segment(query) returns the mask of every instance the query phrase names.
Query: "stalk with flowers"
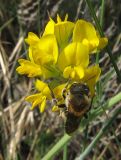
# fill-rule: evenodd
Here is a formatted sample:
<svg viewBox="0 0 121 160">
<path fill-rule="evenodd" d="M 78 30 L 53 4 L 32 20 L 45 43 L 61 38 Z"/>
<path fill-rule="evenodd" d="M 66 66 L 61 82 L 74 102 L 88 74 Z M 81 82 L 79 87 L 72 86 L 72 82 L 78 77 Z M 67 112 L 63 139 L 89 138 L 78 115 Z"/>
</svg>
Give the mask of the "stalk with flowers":
<svg viewBox="0 0 121 160">
<path fill-rule="evenodd" d="M 97 32 L 95 28 L 91 23 L 81 19 L 78 20 L 74 23 L 68 20 L 67 14 L 63 22 L 57 14 L 57 24 L 50 18 L 50 19 L 46 26 L 43 34 L 39 37 L 33 33 L 29 32 L 28 36 L 25 40 L 29 46 L 28 50 L 28 54 L 29 60 L 23 59 L 18 60 L 20 66 L 16 69 L 19 74 L 25 74 L 29 77 L 35 78 L 35 89 L 37 93 L 30 95 L 26 97 L 26 101 L 32 103 L 31 109 L 34 109 L 35 107 L 39 107 L 40 112 L 44 112 L 48 101 L 53 102 L 53 97 L 56 98 L 56 103 L 52 103 L 52 111 L 59 111 L 58 104 L 64 103 L 64 99 L 62 95 L 62 92 L 67 84 L 70 85 L 76 82 L 78 83 L 82 83 L 86 84 L 89 88 L 91 97 L 94 97 L 95 93 L 95 83 L 99 80 L 101 69 L 98 64 L 94 64 L 90 61 L 90 57 L 97 52 L 102 49 L 107 45 L 108 41 L 106 37 L 100 37 L 99 33 Z"/>
</svg>

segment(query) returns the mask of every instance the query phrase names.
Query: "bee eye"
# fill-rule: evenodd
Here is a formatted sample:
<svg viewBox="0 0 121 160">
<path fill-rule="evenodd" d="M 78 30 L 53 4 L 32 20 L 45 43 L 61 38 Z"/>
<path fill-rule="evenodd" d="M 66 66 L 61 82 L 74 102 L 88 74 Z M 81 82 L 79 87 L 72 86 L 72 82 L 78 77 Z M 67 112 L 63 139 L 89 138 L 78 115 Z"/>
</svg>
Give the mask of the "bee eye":
<svg viewBox="0 0 121 160">
<path fill-rule="evenodd" d="M 89 89 L 86 85 L 86 88 L 84 90 L 87 95 L 88 95 L 89 91 Z"/>
</svg>

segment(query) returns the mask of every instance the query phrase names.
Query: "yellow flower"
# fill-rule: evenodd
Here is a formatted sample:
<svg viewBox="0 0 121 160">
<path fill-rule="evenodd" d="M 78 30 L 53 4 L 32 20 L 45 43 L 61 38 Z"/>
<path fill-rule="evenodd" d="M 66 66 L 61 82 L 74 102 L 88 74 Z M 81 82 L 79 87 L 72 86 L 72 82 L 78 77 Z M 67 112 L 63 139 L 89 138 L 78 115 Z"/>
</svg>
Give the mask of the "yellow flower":
<svg viewBox="0 0 121 160">
<path fill-rule="evenodd" d="M 40 65 L 51 64 L 55 64 L 57 62 L 58 54 L 58 48 L 56 40 L 55 35 L 47 35 L 40 38 L 39 38 L 34 34 L 30 32 L 27 39 L 25 39 L 28 44 L 30 45 L 29 48 L 30 46 L 29 52 L 29 56 L 30 60 L 35 62 L 36 64 Z"/>
<path fill-rule="evenodd" d="M 90 23 L 84 20 L 78 20 L 75 25 L 73 33 L 73 41 L 76 42 L 81 42 L 85 45 L 89 47 L 90 53 L 94 53 L 97 49 L 102 49 L 107 45 L 108 41 L 106 37 L 100 38 L 98 34 L 97 36 L 97 33 L 93 25 Z"/>
<path fill-rule="evenodd" d="M 47 100 L 50 100 L 51 98 L 51 92 L 47 84 L 39 80 L 38 79 L 35 83 L 35 88 L 41 93 L 38 93 L 31 95 L 27 97 L 26 96 L 26 101 L 33 103 L 32 104 L 31 110 L 32 109 L 33 109 L 37 106 L 39 106 L 40 112 L 43 112 L 45 109 Z"/>
<path fill-rule="evenodd" d="M 85 75 L 83 79 L 81 80 L 84 82 L 86 82 L 89 87 L 91 94 L 92 98 L 95 94 L 95 85 L 96 83 L 99 79 L 101 73 L 101 69 L 100 69 L 99 65 L 96 65 L 89 67 L 86 69 L 85 70 L 85 74 L 83 75 Z"/>
<path fill-rule="evenodd" d="M 73 30 L 74 26 L 74 23 L 73 23 L 69 21 L 67 21 L 68 16 L 66 15 L 65 19 L 63 22 L 59 16 L 58 14 L 57 16 L 57 23 L 55 23 L 50 17 L 50 20 L 47 24 L 45 28 L 45 30 L 43 34 L 43 36 L 50 34 L 54 34 L 57 40 L 59 47 L 62 49 L 68 44 L 72 35 Z"/>
<path fill-rule="evenodd" d="M 24 59 L 20 59 L 17 61 L 21 64 L 20 65 L 16 70 L 19 74 L 27 74 L 29 78 L 30 77 L 41 76 L 42 75 L 42 71 L 41 66 L 38 65 L 34 63 Z"/>
<path fill-rule="evenodd" d="M 68 46 L 64 48 L 63 52 L 60 53 L 58 60 L 58 66 L 59 68 L 63 73 L 64 78 L 71 78 L 75 80 L 78 79 L 82 79 L 84 76 L 84 69 L 88 66 L 89 62 L 89 54 L 88 47 L 87 47 L 84 45 L 78 42 L 78 43 L 75 42 L 68 45 Z"/>
<path fill-rule="evenodd" d="M 39 91 L 44 95 L 47 97 L 48 97 L 49 100 L 51 97 L 51 92 L 47 84 L 42 81 L 38 80 L 36 80 L 35 84 L 35 88 Z"/>
<path fill-rule="evenodd" d="M 23 74 L 27 74 L 29 78 L 30 77 L 42 76 L 45 78 L 47 78 L 55 75 L 56 70 L 54 70 L 55 65 L 57 61 L 58 55 L 58 48 L 55 36 L 53 35 L 47 35 L 43 37 L 40 38 L 35 35 L 35 34 L 31 32 L 28 34 L 28 38 L 25 39 L 25 40 L 29 45 L 29 50 L 28 54 L 29 54 L 30 61 L 28 60 L 21 59 L 17 62 L 19 62 L 21 66 L 20 65 L 17 69 L 18 73 Z"/>
</svg>

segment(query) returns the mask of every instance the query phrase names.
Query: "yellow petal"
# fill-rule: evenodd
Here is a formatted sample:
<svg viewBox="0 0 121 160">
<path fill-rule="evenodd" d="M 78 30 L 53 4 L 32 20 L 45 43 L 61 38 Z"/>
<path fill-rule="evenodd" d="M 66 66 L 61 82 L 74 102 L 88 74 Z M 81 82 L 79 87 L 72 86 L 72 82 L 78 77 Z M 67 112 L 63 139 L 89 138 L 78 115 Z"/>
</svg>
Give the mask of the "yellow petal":
<svg viewBox="0 0 121 160">
<path fill-rule="evenodd" d="M 70 78 L 75 79 L 76 77 L 76 73 L 73 67 L 69 66 L 65 68 L 63 72 L 63 77 L 66 78 Z"/>
<path fill-rule="evenodd" d="M 53 89 L 53 92 L 55 96 L 55 98 L 60 99 L 62 98 L 62 92 L 66 85 L 66 83 L 62 84 L 58 86 Z"/>
<path fill-rule="evenodd" d="M 77 66 L 73 67 L 69 66 L 65 68 L 63 74 L 64 78 L 72 78 L 74 80 L 79 80 L 83 78 L 84 76 L 84 70 L 81 66 Z"/>
<path fill-rule="evenodd" d="M 66 14 L 64 21 L 67 21 L 68 17 L 68 14 Z"/>
<path fill-rule="evenodd" d="M 67 21 L 68 17 L 68 14 L 66 14 L 64 21 L 62 21 L 58 13 L 57 16 L 57 24 L 63 22 Z"/>
<path fill-rule="evenodd" d="M 73 68 L 70 66 L 67 67 L 66 66 L 63 72 L 64 79 L 65 78 L 69 78 L 71 76 L 71 79 L 73 77 L 72 71 L 73 73 Z M 71 75 L 71 74 L 72 74 L 72 75 Z"/>
<path fill-rule="evenodd" d="M 99 38 L 99 44 L 98 48 L 99 50 L 104 48 L 108 43 L 108 39 L 105 37 L 103 38 Z"/>
<path fill-rule="evenodd" d="M 45 108 L 46 102 L 46 96 L 44 96 L 40 93 L 36 93 L 38 94 L 34 94 L 29 96 L 25 98 L 25 100 L 32 103 L 31 109 L 33 110 L 35 107 L 39 106 L 40 112 L 43 112 Z"/>
<path fill-rule="evenodd" d="M 46 97 L 44 95 L 42 98 L 42 102 L 39 107 L 39 109 L 41 113 L 44 112 L 46 104 Z"/>
<path fill-rule="evenodd" d="M 31 109 L 33 110 L 34 108 L 42 102 L 42 94 L 40 93 L 36 93 L 38 94 L 34 94 L 29 96 L 25 98 L 25 100 L 31 103 L 32 103 Z"/>
<path fill-rule="evenodd" d="M 30 45 L 37 45 L 35 44 L 39 42 L 39 37 L 35 34 L 31 32 L 30 33 L 29 31 L 28 36 L 25 40 L 25 42 L 29 44 Z"/>
<path fill-rule="evenodd" d="M 29 54 L 28 52 L 30 61 L 34 63 L 34 61 L 32 53 L 32 49 L 33 48 L 29 47 Z"/>
<path fill-rule="evenodd" d="M 36 80 L 35 83 L 35 88 L 48 98 L 48 99 L 51 98 L 51 92 L 48 86 L 49 85 L 43 82 L 44 81 Z"/>
<path fill-rule="evenodd" d="M 37 108 L 40 103 L 41 105 L 42 100 L 40 96 L 38 100 L 37 98 L 32 104 L 31 109 L 32 111 L 36 106 Z"/>
<path fill-rule="evenodd" d="M 59 16 L 58 14 L 57 17 L 57 23 L 55 23 L 51 18 L 50 20 L 47 25 L 46 24 L 45 30 L 43 34 L 43 36 L 50 34 L 54 34 L 56 38 L 60 48 L 62 49 L 67 45 L 70 40 L 70 38 L 72 34 L 74 26 L 74 23 L 73 23 L 69 21 L 67 21 L 68 16 L 66 13 L 65 19 L 63 22 Z"/>
<path fill-rule="evenodd" d="M 32 102 L 36 100 L 37 99 L 42 99 L 40 97 L 43 95 L 40 93 L 36 93 L 38 94 L 34 94 L 26 97 L 25 100 L 29 102 Z"/>
<path fill-rule="evenodd" d="M 70 74 L 70 78 L 75 79 L 76 79 L 76 73 L 74 69 L 73 69 L 71 73 Z"/>
<path fill-rule="evenodd" d="M 21 66 L 20 66 L 15 70 L 20 74 L 27 74 L 29 78 L 30 77 L 34 77 L 42 75 L 42 71 L 40 66 L 27 60 L 23 59 L 19 59 L 18 62 L 19 62 Z"/>
<path fill-rule="evenodd" d="M 55 35 L 60 48 L 62 49 L 63 48 L 68 44 L 72 35 L 73 30 L 74 26 L 74 23 L 67 21 L 62 22 L 57 24 L 55 24 L 54 31 L 54 33 Z"/>
<path fill-rule="evenodd" d="M 92 66 L 86 69 L 85 71 L 85 75 L 83 79 L 83 81 L 87 83 L 90 89 L 92 97 L 94 96 L 95 92 L 95 85 L 97 81 L 98 81 L 100 76 L 101 70 L 99 66 L 100 65 L 95 65 L 93 66 Z"/>
<path fill-rule="evenodd" d="M 48 85 L 42 81 L 38 79 L 35 81 L 35 87 L 38 91 L 42 92 L 44 89 L 44 88 L 48 87 Z"/>
<path fill-rule="evenodd" d="M 101 67 L 100 69 L 99 65 L 95 65 L 93 66 L 92 66 L 86 69 L 85 72 L 85 78 L 84 76 L 85 80 L 86 81 L 88 81 L 86 82 L 91 81 L 95 83 L 99 80 L 99 79 L 101 71 Z"/>
<path fill-rule="evenodd" d="M 85 46 L 86 43 L 86 45 L 88 44 L 90 51 L 92 51 L 96 48 L 98 47 L 99 43 L 99 39 L 98 39 L 96 31 L 93 25 L 90 23 L 86 21 L 82 20 L 78 20 L 75 25 L 73 33 L 73 41 L 76 42 L 74 41 L 78 42 L 82 42 Z"/>
<path fill-rule="evenodd" d="M 100 37 L 99 31 L 98 33 L 97 31 L 97 36 L 99 39 L 99 44 L 97 49 L 99 50 L 104 48 L 108 43 L 108 39 L 105 37 Z"/>
<path fill-rule="evenodd" d="M 56 112 L 60 111 L 60 110 L 58 106 L 54 105 L 52 108 L 52 112 Z"/>
<path fill-rule="evenodd" d="M 91 54 L 98 52 L 97 51 L 97 47 L 99 43 L 98 44 L 96 39 L 95 41 L 95 39 L 90 41 L 86 39 L 85 38 L 82 42 L 82 44 L 83 44 L 88 47 L 89 47 L 90 52 L 88 53 Z"/>
<path fill-rule="evenodd" d="M 43 34 L 43 36 L 50 34 L 54 34 L 54 27 L 55 23 L 50 17 L 50 20 L 47 24 L 45 28 L 45 30 Z"/>
<path fill-rule="evenodd" d="M 75 72 L 76 70 L 77 77 L 76 77 L 78 80 L 78 76 L 80 80 L 81 79 L 84 77 L 84 70 L 81 66 L 77 66 L 75 67 L 74 68 Z"/>
<path fill-rule="evenodd" d="M 42 39 L 41 37 L 39 43 L 36 44 L 38 45 L 32 46 L 32 53 L 33 59 L 36 64 L 43 65 L 49 63 L 56 63 L 58 56 L 58 48 L 55 36 L 53 35 L 45 35 L 47 36 L 43 36 Z"/>
<path fill-rule="evenodd" d="M 58 13 L 57 15 L 57 23 L 60 23 L 62 21 Z"/>
<path fill-rule="evenodd" d="M 88 66 L 89 62 L 89 52 L 88 48 L 84 45 L 78 42 L 77 43 L 75 42 L 70 44 L 64 49 L 64 51 L 60 53 L 60 55 L 58 59 L 58 63 L 59 69 L 63 71 L 65 68 L 65 67 L 69 66 L 73 66 L 80 65 L 85 68 L 86 67 Z"/>
</svg>

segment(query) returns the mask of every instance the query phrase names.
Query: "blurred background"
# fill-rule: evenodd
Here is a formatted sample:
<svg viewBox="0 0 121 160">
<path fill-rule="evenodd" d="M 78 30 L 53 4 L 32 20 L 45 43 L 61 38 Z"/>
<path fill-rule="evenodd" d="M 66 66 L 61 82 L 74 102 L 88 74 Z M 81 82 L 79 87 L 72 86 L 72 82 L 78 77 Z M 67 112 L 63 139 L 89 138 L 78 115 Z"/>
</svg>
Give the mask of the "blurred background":
<svg viewBox="0 0 121 160">
<path fill-rule="evenodd" d="M 70 21 L 76 21 L 79 17 L 94 23 L 85 0 L 18 0 L 0 0 L 0 160 L 8 159 L 27 160 L 39 160 L 46 155 L 51 148 L 55 145 L 64 134 L 64 122 L 56 113 L 52 113 L 50 109 L 47 109 L 45 113 L 41 114 L 38 109 L 31 111 L 29 110 L 30 104 L 24 101 L 24 98 L 31 93 L 33 88 L 32 83 L 33 80 L 28 78 L 25 76 L 18 75 L 16 72 L 16 68 L 18 65 L 17 59 L 22 58 L 27 58 L 27 46 L 24 41 L 24 39 L 30 31 L 36 33 L 37 35 L 41 35 L 47 22 L 51 16 L 56 21 L 57 12 L 63 20 L 67 12 Z M 109 40 L 112 53 L 119 69 L 121 70 L 121 0 L 106 0 L 104 13 L 103 30 Z M 86 160 L 121 160 L 121 115 L 119 115 L 109 130 L 99 141 L 96 146 L 86 158 Z M 100 54 L 100 59 L 99 64 L 102 69 L 101 84 L 102 96 L 97 98 L 99 103 L 95 103 L 92 107 L 98 107 L 98 105 L 113 97 L 121 91 L 121 84 L 118 80 L 115 72 L 113 68 L 108 55 L 104 49 Z M 88 129 L 83 132 L 76 132 L 74 135 L 66 145 L 66 160 L 74 160 L 93 139 L 100 129 L 107 118 L 105 112 L 103 115 L 97 118 L 93 122 L 89 124 Z M 102 0 L 92 0 L 92 3 L 98 17 L 100 17 L 101 5 Z M 63 150 L 62 150 L 54 156 L 53 160 L 63 160 Z M 110 117 L 116 108 L 121 107 L 121 101 L 108 111 L 109 117 Z"/>
</svg>

